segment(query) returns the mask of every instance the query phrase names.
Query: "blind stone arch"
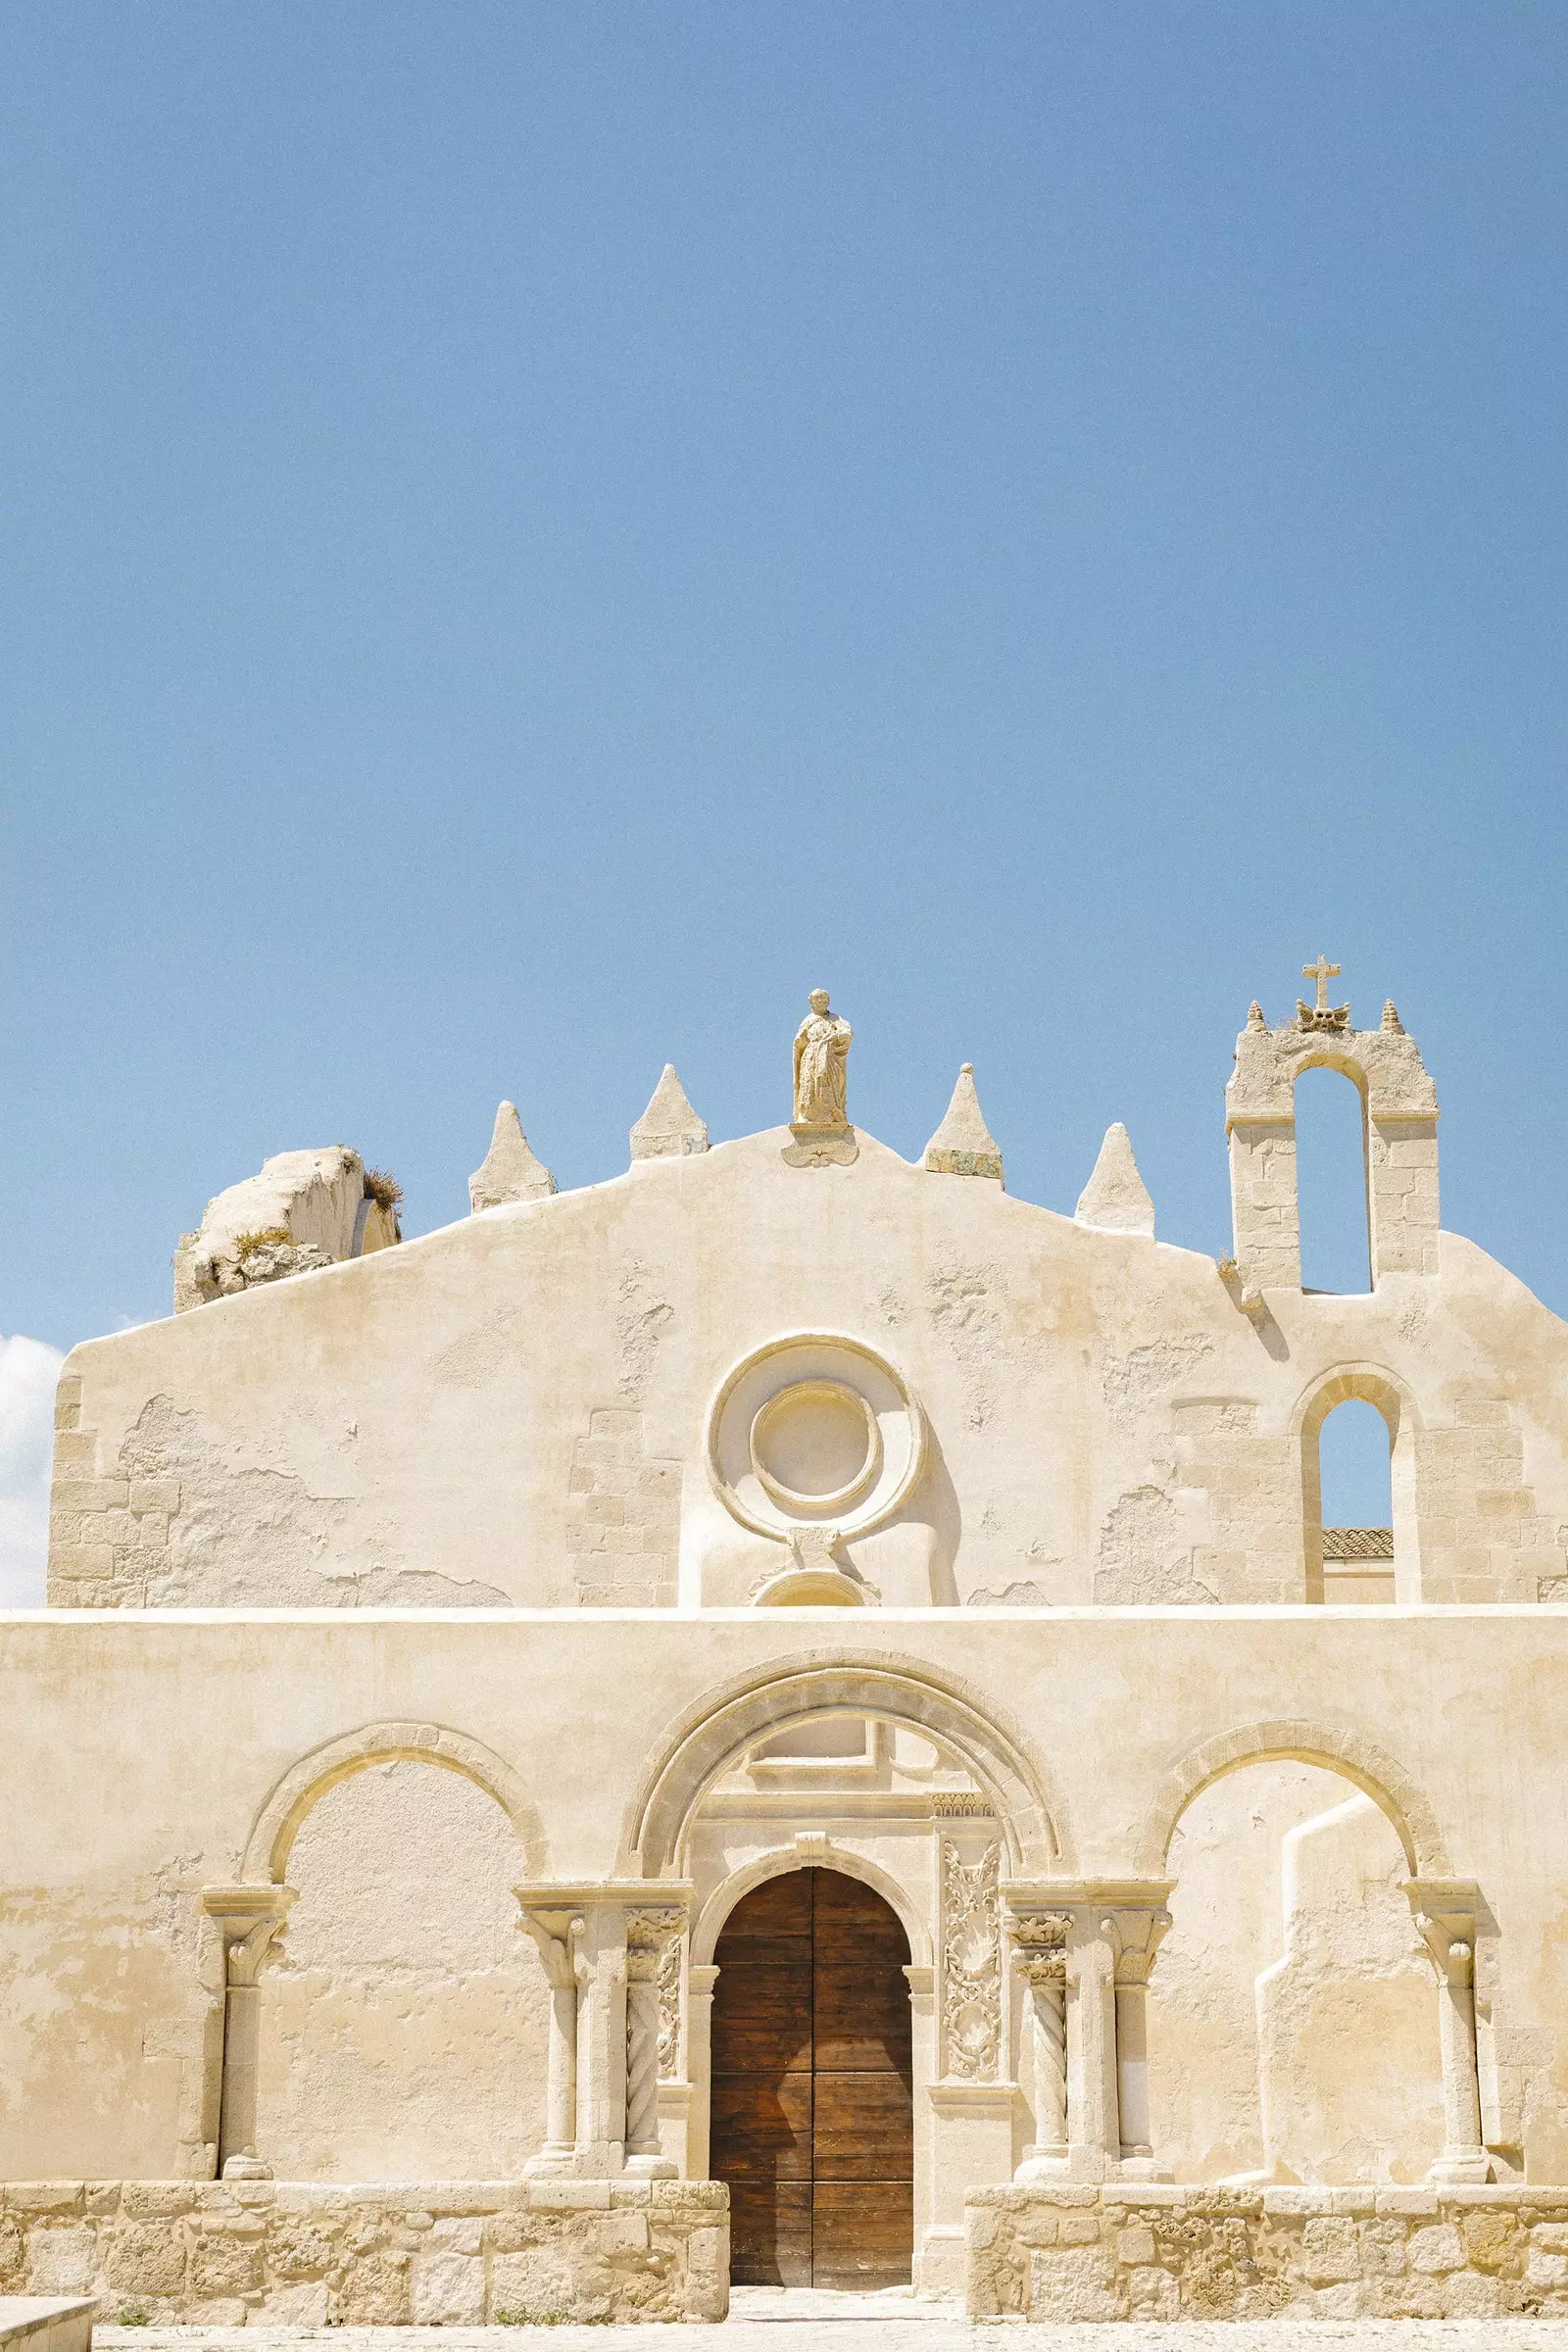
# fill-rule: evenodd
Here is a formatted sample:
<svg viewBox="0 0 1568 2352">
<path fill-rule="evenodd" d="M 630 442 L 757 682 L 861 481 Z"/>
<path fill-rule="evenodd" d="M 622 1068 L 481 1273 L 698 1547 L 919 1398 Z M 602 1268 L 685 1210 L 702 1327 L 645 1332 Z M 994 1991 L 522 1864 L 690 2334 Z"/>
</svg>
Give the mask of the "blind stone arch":
<svg viewBox="0 0 1568 2352">
<path fill-rule="evenodd" d="M 1394 1757 L 1348 1728 L 1304 1719 L 1249 1723 L 1202 1744 L 1176 1764 L 1164 1779 L 1148 1815 L 1137 1848 L 1137 1870 L 1152 1879 L 1163 1874 L 1171 1840 L 1180 1818 L 1194 1798 L 1215 1781 L 1250 1764 L 1288 1759 L 1320 1766 L 1342 1775 L 1379 1805 L 1398 1836 L 1412 1877 L 1446 1878 L 1452 1875 L 1446 1846 L 1435 1814 L 1415 1781 Z"/>
<path fill-rule="evenodd" d="M 297 1760 L 276 1782 L 258 1814 L 245 1847 L 240 1877 L 244 1884 L 284 1884 L 290 1849 L 307 1814 L 328 1789 L 354 1773 L 378 1763 L 400 1760 L 423 1762 L 459 1772 L 484 1789 L 509 1817 L 521 1842 L 530 1878 L 542 1877 L 546 1866 L 546 1841 L 541 1818 L 518 1774 L 492 1750 L 467 1736 L 436 1724 L 401 1721 L 372 1723 L 326 1743 Z"/>
</svg>

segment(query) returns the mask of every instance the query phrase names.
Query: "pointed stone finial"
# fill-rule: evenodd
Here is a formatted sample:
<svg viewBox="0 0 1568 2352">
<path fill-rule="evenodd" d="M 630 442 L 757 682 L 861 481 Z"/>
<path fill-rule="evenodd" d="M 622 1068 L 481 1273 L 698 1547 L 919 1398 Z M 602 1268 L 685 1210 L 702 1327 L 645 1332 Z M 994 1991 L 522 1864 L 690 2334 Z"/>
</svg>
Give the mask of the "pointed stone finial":
<svg viewBox="0 0 1568 2352">
<path fill-rule="evenodd" d="M 1102 1230 L 1135 1233 L 1152 1237 L 1154 1230 L 1154 1207 L 1137 1166 L 1126 1126 L 1118 1120 L 1108 1128 L 1089 1181 L 1076 1204 L 1075 1221 Z"/>
<path fill-rule="evenodd" d="M 469 1179 L 470 1203 L 473 1212 L 548 1197 L 556 1192 L 555 1178 L 531 1151 L 520 1125 L 517 1110 L 510 1101 L 503 1101 L 498 1107 L 490 1147 L 484 1161 Z"/>
<path fill-rule="evenodd" d="M 630 1151 L 633 1161 L 665 1156 L 680 1156 L 703 1152 L 710 1147 L 708 1128 L 696 1113 L 671 1063 L 666 1063 L 646 1110 L 630 1130 Z"/>
<path fill-rule="evenodd" d="M 975 1089 L 972 1064 L 962 1064 L 947 1111 L 924 1152 L 923 1164 L 926 1171 L 1004 1181 L 1003 1153 L 988 1129 Z"/>
<path fill-rule="evenodd" d="M 1381 1028 L 1384 1032 L 1402 1035 L 1405 1033 L 1395 1004 L 1393 1000 L 1387 1000 L 1382 1012 Z"/>
<path fill-rule="evenodd" d="M 1247 1029 L 1253 1032 L 1267 1032 L 1268 1024 L 1260 1004 L 1254 1000 L 1249 1006 L 1247 1021 Z"/>
</svg>

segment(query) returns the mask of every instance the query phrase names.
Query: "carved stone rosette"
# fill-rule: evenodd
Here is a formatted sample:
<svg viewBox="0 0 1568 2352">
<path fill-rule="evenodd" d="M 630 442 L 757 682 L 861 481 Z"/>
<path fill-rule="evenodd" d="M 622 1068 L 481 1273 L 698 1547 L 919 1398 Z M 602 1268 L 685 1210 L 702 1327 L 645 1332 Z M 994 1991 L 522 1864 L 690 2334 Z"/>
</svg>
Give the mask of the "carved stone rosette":
<svg viewBox="0 0 1568 2352">
<path fill-rule="evenodd" d="M 954 1841 L 942 1839 L 942 2025 L 945 2074 L 950 2078 L 973 2081 L 997 2081 L 1002 2045 L 1002 1977 L 999 1890 L 1001 1843 L 989 1843 L 978 1863 L 966 1865 Z"/>
</svg>

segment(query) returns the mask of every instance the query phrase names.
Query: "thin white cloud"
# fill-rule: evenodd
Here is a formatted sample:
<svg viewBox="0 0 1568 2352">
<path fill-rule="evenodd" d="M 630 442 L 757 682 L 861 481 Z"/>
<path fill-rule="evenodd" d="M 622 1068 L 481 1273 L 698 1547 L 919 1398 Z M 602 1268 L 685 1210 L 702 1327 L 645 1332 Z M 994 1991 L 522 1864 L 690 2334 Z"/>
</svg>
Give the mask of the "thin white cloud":
<svg viewBox="0 0 1568 2352">
<path fill-rule="evenodd" d="M 63 1357 L 60 1351 L 36 1340 L 17 1336 L 0 1340 L 0 1607 L 40 1607 L 44 1601 L 54 1395 Z"/>
</svg>

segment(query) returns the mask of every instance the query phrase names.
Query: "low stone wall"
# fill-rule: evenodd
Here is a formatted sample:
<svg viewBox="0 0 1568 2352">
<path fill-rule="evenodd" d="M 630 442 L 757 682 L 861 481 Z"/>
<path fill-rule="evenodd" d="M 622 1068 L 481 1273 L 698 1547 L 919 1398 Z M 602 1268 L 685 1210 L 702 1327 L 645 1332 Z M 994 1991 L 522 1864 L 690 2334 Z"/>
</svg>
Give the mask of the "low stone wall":
<svg viewBox="0 0 1568 2352">
<path fill-rule="evenodd" d="M 971 2319 L 1023 2316 L 1034 2322 L 1406 2318 L 1568 2317 L 1568 2187 L 1220 2188 L 1132 2184 L 1074 2186 L 972 2188 L 965 2198 L 966 2297 Z"/>
<path fill-rule="evenodd" d="M 718 2182 L 550 2180 L 537 2181 L 331 2186 L 264 2180 L 6 2183 L 0 2190 L 0 2290 L 41 2294 L 95 2293 L 101 2320 L 288 2326 L 722 2320 L 728 2309 L 728 2191 Z"/>
</svg>

